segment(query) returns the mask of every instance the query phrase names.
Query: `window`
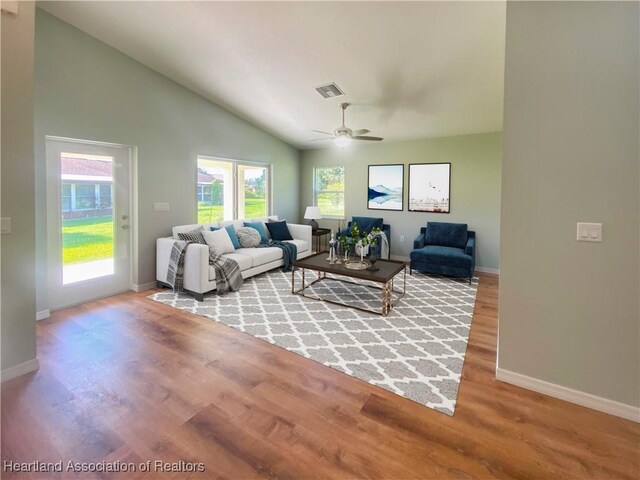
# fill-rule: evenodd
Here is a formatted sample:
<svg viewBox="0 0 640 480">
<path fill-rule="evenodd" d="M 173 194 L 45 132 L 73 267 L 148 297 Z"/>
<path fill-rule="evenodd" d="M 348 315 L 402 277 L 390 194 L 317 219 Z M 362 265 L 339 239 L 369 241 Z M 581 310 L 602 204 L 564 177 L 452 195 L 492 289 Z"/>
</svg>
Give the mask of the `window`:
<svg viewBox="0 0 640 480">
<path fill-rule="evenodd" d="M 345 199 L 345 168 L 341 167 L 322 167 L 314 169 L 314 199 L 315 205 L 319 206 L 323 217 L 328 218 L 344 218 L 345 208 L 344 209 Z"/>
<path fill-rule="evenodd" d="M 72 210 L 72 184 L 68 183 L 62 183 L 62 211 L 65 212 Z"/>
<path fill-rule="evenodd" d="M 112 184 L 99 184 L 99 209 L 108 209 L 112 208 Z"/>
<path fill-rule="evenodd" d="M 95 184 L 75 184 L 75 210 L 90 210 L 95 208 L 96 202 L 96 193 Z"/>
<path fill-rule="evenodd" d="M 205 223 L 216 222 L 241 218 L 252 218 L 266 216 L 270 213 L 270 165 L 245 163 L 231 160 L 225 160 L 209 157 L 199 156 L 197 171 L 197 188 L 196 192 L 197 200 L 198 223 Z"/>
</svg>

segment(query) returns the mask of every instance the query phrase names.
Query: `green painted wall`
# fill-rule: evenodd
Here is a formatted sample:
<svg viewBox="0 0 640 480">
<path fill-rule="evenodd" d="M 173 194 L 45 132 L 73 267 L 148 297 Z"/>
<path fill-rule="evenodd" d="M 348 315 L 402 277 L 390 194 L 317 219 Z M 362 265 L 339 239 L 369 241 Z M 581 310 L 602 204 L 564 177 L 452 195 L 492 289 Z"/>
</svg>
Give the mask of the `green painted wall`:
<svg viewBox="0 0 640 480">
<path fill-rule="evenodd" d="M 134 285 L 155 281 L 155 242 L 158 237 L 169 235 L 171 226 L 196 222 L 195 184 L 196 158 L 198 154 L 269 163 L 273 164 L 273 183 L 287 188 L 273 188 L 273 213 L 296 222 L 299 210 L 299 154 L 298 150 L 103 43 L 38 8 L 36 14 L 35 107 L 35 132 L 38 220 L 38 282 L 44 289 L 46 265 L 45 166 L 45 135 L 51 135 L 131 145 L 138 147 L 138 225 L 131 227 L 137 229 L 139 259 L 134 268 Z M 156 201 L 170 202 L 170 212 L 152 212 L 152 204 Z M 40 309 L 46 308 L 46 300 L 41 295 L 38 301 Z"/>
<path fill-rule="evenodd" d="M 345 149 L 332 148 L 302 151 L 302 163 L 300 217 L 302 218 L 306 205 L 313 205 L 313 168 L 319 166 L 344 165 L 346 173 L 346 219 L 355 215 L 382 217 L 391 225 L 391 255 L 408 257 L 412 249 L 414 239 L 427 221 L 445 221 L 467 223 L 470 229 L 477 232 L 478 247 L 476 260 L 477 266 L 492 269 L 499 269 L 499 236 L 502 141 L 501 133 L 482 134 L 397 142 L 385 142 L 373 144 L 357 144 Z M 432 163 L 451 162 L 451 214 L 434 214 L 407 211 L 408 163 Z M 367 186 L 368 164 L 405 164 L 405 203 L 403 212 L 367 210 Z M 320 220 L 321 225 L 336 229 L 337 222 L 329 220 Z M 400 241 L 400 236 L 405 236 L 405 242 Z"/>
<path fill-rule="evenodd" d="M 34 2 L 19 2 L 17 15 L 1 14 L 1 67 L 2 71 L 1 94 L 2 98 L 1 115 L 2 134 L 1 153 L 1 217 L 11 217 L 13 231 L 9 234 L 3 234 L 1 240 L 1 359 L 3 371 L 36 358 L 36 338 L 35 331 L 36 299 L 34 253 L 35 247 L 34 162 L 33 131 L 33 96 Z"/>
<path fill-rule="evenodd" d="M 507 17 L 501 255 L 499 342 L 499 368 L 631 405 L 640 406 L 640 219 L 639 80 L 640 74 L 639 3 L 631 2 L 508 2 Z M 576 222 L 602 222 L 603 243 L 586 243 L 576 241 Z"/>
</svg>

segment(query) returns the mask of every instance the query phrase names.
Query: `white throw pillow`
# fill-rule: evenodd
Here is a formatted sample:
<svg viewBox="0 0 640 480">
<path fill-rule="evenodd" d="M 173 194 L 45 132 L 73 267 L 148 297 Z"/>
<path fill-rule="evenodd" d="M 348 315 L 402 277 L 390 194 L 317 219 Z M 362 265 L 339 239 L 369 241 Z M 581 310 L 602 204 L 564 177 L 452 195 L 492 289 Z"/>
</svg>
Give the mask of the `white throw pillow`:
<svg viewBox="0 0 640 480">
<path fill-rule="evenodd" d="M 227 231 L 225 227 L 214 231 L 204 231 L 202 232 L 206 242 L 210 249 L 212 251 L 217 255 L 221 255 L 225 253 L 231 253 L 235 252 L 235 249 Z"/>
</svg>

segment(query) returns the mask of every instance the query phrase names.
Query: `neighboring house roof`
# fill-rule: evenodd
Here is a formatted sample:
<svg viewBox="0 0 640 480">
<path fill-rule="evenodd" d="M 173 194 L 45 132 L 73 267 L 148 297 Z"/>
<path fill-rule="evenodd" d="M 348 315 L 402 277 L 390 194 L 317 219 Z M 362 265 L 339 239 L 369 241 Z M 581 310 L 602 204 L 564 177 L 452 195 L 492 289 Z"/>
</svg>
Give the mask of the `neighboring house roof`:
<svg viewBox="0 0 640 480">
<path fill-rule="evenodd" d="M 200 172 L 198 172 L 198 184 L 209 184 L 215 179 L 221 181 L 223 181 L 223 175 L 219 174 L 211 174 Z"/>
<path fill-rule="evenodd" d="M 88 181 L 101 182 L 108 182 L 112 181 L 113 161 L 88 158 L 66 156 L 63 154 L 61 158 L 61 176 L 62 180 Z"/>
</svg>

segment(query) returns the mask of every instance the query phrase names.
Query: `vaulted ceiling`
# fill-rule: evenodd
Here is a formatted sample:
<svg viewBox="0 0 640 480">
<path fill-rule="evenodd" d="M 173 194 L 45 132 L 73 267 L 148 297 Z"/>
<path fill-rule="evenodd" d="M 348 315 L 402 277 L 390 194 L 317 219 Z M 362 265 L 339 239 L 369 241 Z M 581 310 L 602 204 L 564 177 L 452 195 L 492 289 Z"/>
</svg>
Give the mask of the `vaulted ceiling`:
<svg viewBox="0 0 640 480">
<path fill-rule="evenodd" d="M 307 142 L 317 136 L 311 129 L 331 131 L 340 125 L 339 103 L 345 101 L 354 104 L 347 112 L 347 125 L 354 129 L 366 128 L 387 141 L 498 131 L 502 129 L 505 24 L 506 2 L 65 2 L 38 2 L 39 7 L 299 148 L 319 148 L 332 142 Z M 313 87 L 335 81 L 347 95 L 339 98 L 323 99 Z"/>
</svg>

